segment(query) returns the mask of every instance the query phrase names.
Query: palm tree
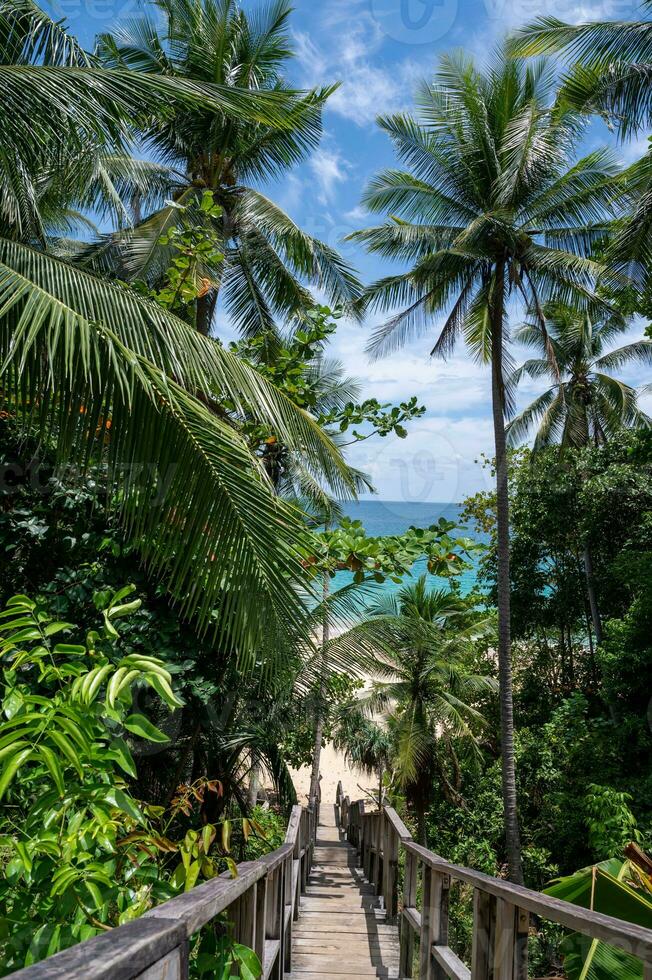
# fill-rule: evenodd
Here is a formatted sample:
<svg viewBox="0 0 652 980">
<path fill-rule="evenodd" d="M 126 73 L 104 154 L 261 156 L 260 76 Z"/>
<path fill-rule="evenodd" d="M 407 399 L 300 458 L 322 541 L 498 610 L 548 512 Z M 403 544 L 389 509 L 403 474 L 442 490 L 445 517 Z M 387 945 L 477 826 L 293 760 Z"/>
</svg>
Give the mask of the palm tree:
<svg viewBox="0 0 652 980">
<path fill-rule="evenodd" d="M 570 25 L 552 17 L 541 17 L 533 25 L 522 28 L 515 33 L 510 45 L 512 51 L 520 57 L 562 52 L 573 64 L 560 92 L 560 99 L 582 112 L 599 114 L 615 127 L 620 138 L 624 140 L 652 128 L 652 18 L 627 21 L 597 21 Z M 633 205 L 621 222 L 610 248 L 610 254 L 619 261 L 628 263 L 632 274 L 637 273 L 645 287 L 649 290 L 652 261 L 652 152 L 648 149 L 644 156 L 625 172 L 624 178 Z M 648 14 L 652 9 L 652 0 L 641 0 L 641 13 Z"/>
<path fill-rule="evenodd" d="M 333 743 L 336 749 L 343 752 L 347 762 L 371 776 L 376 774 L 378 781 L 378 806 L 382 808 L 384 775 L 391 765 L 392 740 L 389 731 L 377 722 L 367 717 L 357 703 L 342 706 L 335 719 L 335 729 Z"/>
<path fill-rule="evenodd" d="M 518 56 L 527 56 L 565 52 L 575 65 L 563 85 L 562 96 L 584 111 L 599 112 L 615 122 L 623 138 L 642 129 L 652 129 L 652 20 L 624 21 L 597 21 L 569 25 L 554 17 L 539 17 L 533 25 L 521 28 L 515 34 L 510 44 L 511 51 Z M 652 0 L 641 0 L 641 10 L 647 13 L 652 7 Z"/>
<path fill-rule="evenodd" d="M 528 360 L 513 374 L 511 381 L 515 387 L 525 375 L 536 380 L 549 377 L 553 384 L 541 394 L 510 423 L 507 430 L 508 438 L 514 443 L 521 442 L 536 425 L 535 452 L 552 444 L 559 444 L 563 448 L 580 448 L 590 444 L 601 445 L 623 428 L 649 426 L 652 422 L 637 406 L 637 391 L 612 375 L 622 367 L 637 362 L 652 364 L 652 340 L 643 339 L 612 350 L 607 349 L 628 324 L 622 317 L 604 314 L 595 319 L 588 314 L 552 303 L 544 309 L 557 369 L 552 372 L 543 336 L 535 323 L 526 323 L 515 335 L 516 340 L 533 348 L 539 356 Z M 593 566 L 588 541 L 584 542 L 584 565 L 590 609 L 597 643 L 602 641 L 601 619 L 592 570 Z"/>
<path fill-rule="evenodd" d="M 600 306 L 593 288 L 604 268 L 587 255 L 593 241 L 602 236 L 620 189 L 614 181 L 615 165 L 608 153 L 600 149 L 573 163 L 573 153 L 582 129 L 576 114 L 553 107 L 554 79 L 545 66 L 524 67 L 521 63 L 503 56 L 483 75 L 466 56 L 443 57 L 434 82 L 419 88 L 417 117 L 400 114 L 378 120 L 409 170 L 387 170 L 374 178 L 363 200 L 370 212 L 390 211 L 390 221 L 352 235 L 374 252 L 409 263 L 408 271 L 382 279 L 369 287 L 365 297 L 367 309 L 403 309 L 373 333 L 369 351 L 378 358 L 429 327 L 435 314 L 448 310 L 431 354 L 446 357 L 461 334 L 475 360 L 491 365 L 493 423 L 495 444 L 498 538 L 498 649 L 501 689 L 502 765 L 508 861 L 513 880 L 522 880 L 515 777 L 510 637 L 508 477 L 504 418 L 511 406 L 504 367 L 508 354 L 507 306 L 519 300 L 536 310 L 538 326 L 546 335 L 542 304 L 551 296 L 586 307 Z M 614 288 L 619 277 L 608 275 Z"/>
<path fill-rule="evenodd" d="M 395 594 L 383 597 L 369 609 L 368 618 L 333 643 L 334 650 L 346 651 L 366 666 L 374 680 L 370 692 L 357 703 L 360 708 L 372 712 L 390 712 L 388 720 L 394 775 L 416 813 L 419 841 L 427 847 L 427 814 L 437 782 L 451 804 L 462 805 L 460 769 L 453 739 L 462 738 L 475 745 L 474 730 L 485 723 L 474 703 L 481 697 L 496 692 L 495 680 L 472 673 L 464 662 L 479 637 L 487 637 L 493 628 L 490 622 L 471 614 L 468 602 L 446 590 L 428 590 L 426 575 L 416 581 Z"/>
<path fill-rule="evenodd" d="M 210 329 L 219 294 L 232 321 L 247 336 L 275 329 L 277 317 L 293 318 L 313 304 L 302 279 L 321 287 L 332 304 L 350 303 L 360 295 L 359 282 L 332 248 L 301 231 L 284 211 L 252 185 L 282 175 L 317 146 L 321 131 L 321 110 L 332 88 L 309 92 L 296 99 L 282 126 L 252 125 L 250 119 L 180 108 L 169 121 L 155 118 L 141 129 L 146 145 L 165 163 L 174 165 L 179 175 L 170 181 L 169 196 L 175 198 L 142 220 L 133 232 L 111 239 L 122 256 L 127 249 L 126 269 L 130 276 L 154 280 L 169 263 L 159 238 L 179 217 L 175 205 L 195 202 L 208 187 L 223 210 L 221 224 L 214 224 L 215 233 L 223 243 L 225 258 L 222 266 L 203 270 L 211 285 L 202 298 L 197 325 L 206 334 Z M 292 95 L 281 75 L 293 53 L 287 23 L 291 8 L 286 0 L 277 0 L 264 10 L 249 15 L 230 0 L 153 0 L 152 12 L 163 16 L 163 29 L 146 13 L 101 38 L 100 46 L 104 64 L 129 68 L 140 77 L 154 71 L 172 79 L 226 85 L 235 92 L 245 88 L 267 93 Z"/>
<path fill-rule="evenodd" d="M 536 323 L 527 323 L 515 333 L 515 340 L 532 348 L 539 356 L 528 360 L 511 376 L 511 382 L 515 387 L 526 375 L 535 380 L 549 378 L 553 384 L 508 424 L 507 432 L 510 442 L 519 443 L 537 426 L 534 451 L 553 444 L 574 448 L 604 443 L 623 428 L 649 426 L 652 422 L 637 406 L 637 391 L 613 376 L 613 372 L 635 362 L 652 364 L 652 340 L 642 339 L 612 350 L 607 349 L 627 324 L 619 317 L 606 314 L 597 317 L 551 303 L 544 309 L 550 341 L 558 370 L 552 371 L 544 340 Z"/>
<path fill-rule="evenodd" d="M 284 442 L 309 456 L 328 482 L 347 493 L 352 484 L 339 452 L 314 422 L 251 367 L 153 302 L 48 254 L 49 223 L 75 202 L 76 173 L 87 174 L 85 167 L 74 168 L 83 150 L 124 153 L 136 125 L 183 104 L 225 115 L 275 120 L 287 96 L 233 89 L 227 85 L 199 85 L 179 79 L 102 67 L 30 0 L 0 4 L 0 74 L 4 94 L 0 110 L 0 400 L 4 408 L 54 441 L 59 462 L 75 467 L 104 466 L 117 513 L 128 535 L 138 543 L 145 563 L 189 615 L 223 647 L 250 661 L 266 641 L 270 649 L 285 649 L 284 633 L 304 630 L 303 525 L 296 511 L 277 498 L 238 429 L 244 417 L 273 425 Z"/>
</svg>

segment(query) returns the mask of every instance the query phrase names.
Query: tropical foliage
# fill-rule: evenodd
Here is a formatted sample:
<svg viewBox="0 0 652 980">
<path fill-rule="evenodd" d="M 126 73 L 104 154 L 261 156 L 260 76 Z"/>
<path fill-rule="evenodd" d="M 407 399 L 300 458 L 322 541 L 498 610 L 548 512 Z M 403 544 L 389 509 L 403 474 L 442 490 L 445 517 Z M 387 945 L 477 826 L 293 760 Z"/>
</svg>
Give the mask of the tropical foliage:
<svg viewBox="0 0 652 980">
<path fill-rule="evenodd" d="M 149 687 L 162 707 L 173 713 L 183 705 L 172 689 L 171 676 L 162 661 L 124 643 L 118 633 L 122 622 L 141 607 L 131 585 L 109 596 L 95 595 L 97 626 L 82 639 L 75 624 L 58 620 L 24 594 L 11 597 L 0 614 L 0 652 L 3 674 L 2 721 L 0 725 L 3 879 L 1 888 L 3 975 L 136 917 L 159 902 L 193 886 L 199 877 L 214 877 L 222 863 L 220 855 L 230 851 L 228 820 L 219 827 L 205 822 L 201 830 L 189 828 L 176 842 L 169 835 L 179 831 L 179 817 L 192 813 L 189 801 L 223 793 L 221 783 L 203 780 L 180 792 L 167 809 L 136 800 L 129 783 L 137 777 L 136 758 L 170 740 L 141 710 L 138 704 Z M 231 955 L 226 943 L 223 956 Z"/>
<path fill-rule="evenodd" d="M 425 577 L 421 577 L 412 585 L 402 588 L 396 597 L 380 600 L 370 608 L 367 619 L 334 642 L 335 646 L 351 651 L 367 664 L 370 675 L 375 678 L 367 695 L 358 700 L 357 706 L 374 713 L 387 713 L 391 748 L 391 766 L 394 778 L 417 815 L 419 840 L 427 846 L 426 813 L 437 787 L 452 804 L 460 804 L 460 765 L 453 739 L 466 748 L 475 746 L 475 732 L 485 723 L 476 703 L 497 690 L 493 678 L 472 673 L 468 658 L 474 642 L 491 635 L 493 623 L 474 614 L 472 601 L 464 600 L 449 590 L 429 591 Z M 356 754 L 357 736 L 353 731 L 348 752 Z"/>
<path fill-rule="evenodd" d="M 420 840 L 453 861 L 521 881 L 566 900 L 650 926 L 652 631 L 652 436 L 645 404 L 652 339 L 635 336 L 651 309 L 651 153 L 623 167 L 617 153 L 585 142 L 590 118 L 598 113 L 623 141 L 648 131 L 652 118 L 649 1 L 637 21 L 566 25 L 550 16 L 519 30 L 482 69 L 464 54 L 446 55 L 416 93 L 415 110 L 379 118 L 399 161 L 371 179 L 362 203 L 381 222 L 350 237 L 376 257 L 401 267 L 366 287 L 333 247 L 307 234 L 266 193 L 316 150 L 334 83 L 300 91 L 287 82 L 295 47 L 287 0 L 256 10 L 232 0 L 150 0 L 87 50 L 32 0 L 0 0 L 0 669 L 0 951 L 5 974 L 130 919 L 196 883 L 279 845 L 296 794 L 290 767 L 311 765 L 311 796 L 318 786 L 322 745 L 329 740 L 364 773 L 370 801 L 389 800 Z M 369 476 L 349 463 L 349 449 L 372 438 L 405 437 L 430 406 L 407 394 L 395 405 L 364 388 L 330 352 L 342 318 L 381 314 L 368 349 L 377 358 L 434 329 L 432 355 L 447 357 L 458 341 L 487 372 L 495 453 L 485 461 L 496 483 L 464 501 L 460 517 L 377 537 L 343 513 L 343 501 L 372 488 Z M 531 972 L 586 980 L 641 976 L 640 965 L 618 951 L 541 924 L 529 936 Z M 198 936 L 191 952 L 192 977 L 259 977 L 262 966 L 221 921 Z M 451 889 L 450 942 L 469 960 L 472 916 L 470 890 Z M 532 59 L 560 53 L 565 65 Z"/>
<path fill-rule="evenodd" d="M 223 242 L 224 262 L 204 262 L 199 272 L 206 284 L 198 308 L 198 327 L 204 334 L 210 331 L 220 295 L 230 318 L 246 337 L 275 331 L 278 319 L 289 321 L 307 310 L 313 302 L 304 280 L 322 288 L 331 304 L 352 303 L 360 293 L 360 283 L 333 249 L 302 231 L 281 208 L 250 183 L 280 176 L 307 156 L 320 140 L 322 109 L 333 87 L 298 94 L 287 88 L 283 76 L 293 52 L 288 20 L 292 8 L 286 0 L 277 0 L 266 9 L 250 16 L 232 0 L 154 0 L 142 15 L 119 25 L 113 34 L 100 38 L 101 62 L 112 69 L 132 71 L 136 86 L 153 72 L 185 83 L 226 86 L 232 91 L 251 91 L 286 97 L 291 107 L 281 127 L 262 122 L 252 125 L 250 117 L 181 108 L 168 118 L 148 120 L 140 130 L 146 144 L 169 170 L 169 186 L 159 195 L 159 207 L 144 215 L 140 200 L 134 229 L 112 237 L 102 248 L 100 261 L 113 261 L 112 252 L 130 274 L 155 281 L 168 265 L 169 231 L 177 225 L 179 204 L 193 207 L 198 220 L 203 218 L 216 239 Z M 222 211 L 218 221 L 198 207 L 203 189 L 211 189 Z"/>
</svg>

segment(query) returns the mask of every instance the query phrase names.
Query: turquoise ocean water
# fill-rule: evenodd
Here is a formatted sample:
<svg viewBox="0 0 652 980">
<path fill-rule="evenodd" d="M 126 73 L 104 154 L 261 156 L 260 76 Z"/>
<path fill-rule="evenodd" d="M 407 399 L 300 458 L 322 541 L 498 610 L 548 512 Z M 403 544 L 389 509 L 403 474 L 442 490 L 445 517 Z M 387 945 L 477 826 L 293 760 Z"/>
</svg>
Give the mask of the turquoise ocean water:
<svg viewBox="0 0 652 980">
<path fill-rule="evenodd" d="M 457 505 L 432 502 L 417 502 L 370 500 L 363 500 L 355 502 L 347 502 L 341 505 L 343 512 L 352 519 L 361 521 L 368 536 L 377 536 L 401 534 L 411 526 L 420 527 L 427 527 L 438 522 L 441 517 L 458 522 L 461 508 Z M 401 585 L 388 581 L 377 587 L 376 595 L 398 591 L 404 584 L 408 584 L 427 571 L 425 559 L 413 565 L 412 576 L 405 576 Z M 473 589 L 476 579 L 475 569 L 471 569 L 460 576 L 461 592 L 467 594 Z M 332 588 L 338 589 L 352 582 L 352 573 L 343 571 L 336 574 L 332 582 Z M 445 582 L 431 575 L 427 576 L 433 588 L 444 585 Z M 464 536 L 474 536 L 470 530 L 463 531 Z"/>
</svg>

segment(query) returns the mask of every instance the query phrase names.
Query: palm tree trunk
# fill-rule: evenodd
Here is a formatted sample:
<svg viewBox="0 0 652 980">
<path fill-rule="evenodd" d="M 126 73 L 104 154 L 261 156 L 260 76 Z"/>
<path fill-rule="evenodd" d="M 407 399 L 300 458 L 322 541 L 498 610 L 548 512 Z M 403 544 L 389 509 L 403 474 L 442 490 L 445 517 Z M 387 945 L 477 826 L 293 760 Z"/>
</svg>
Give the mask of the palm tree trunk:
<svg viewBox="0 0 652 980">
<path fill-rule="evenodd" d="M 256 806 L 257 802 L 260 785 L 260 780 L 261 768 L 258 761 L 254 760 L 251 767 L 248 795 L 248 800 L 249 812 Z"/>
<path fill-rule="evenodd" d="M 218 297 L 218 292 L 217 288 L 212 288 L 203 295 L 198 298 L 196 304 L 196 327 L 199 332 L 205 336 L 209 334 Z"/>
<path fill-rule="evenodd" d="M 309 801 L 316 798 L 319 786 L 320 761 L 323 738 L 324 718 L 324 695 L 326 663 L 326 647 L 329 641 L 329 624 L 328 609 L 325 604 L 322 621 L 322 653 L 317 704 L 315 712 L 315 724 Z M 330 579 L 328 571 L 324 571 L 323 576 L 322 596 L 324 604 L 328 600 L 330 588 Z"/>
<path fill-rule="evenodd" d="M 593 572 L 592 558 L 588 542 L 585 542 L 583 552 L 584 571 L 586 579 L 587 591 L 589 602 L 595 637 L 595 641 L 598 646 L 602 643 L 602 632 L 601 621 Z"/>
<path fill-rule="evenodd" d="M 417 835 L 419 844 L 427 849 L 428 843 L 427 836 L 426 813 L 425 807 L 423 801 L 419 801 L 416 808 L 417 810 Z"/>
<path fill-rule="evenodd" d="M 503 357 L 504 288 L 505 266 L 500 261 L 496 268 L 491 308 L 492 356 L 492 406 L 495 446 L 497 513 L 497 590 L 498 612 L 498 653 L 500 696 L 502 779 L 506 845 L 510 880 L 519 884 L 523 882 L 520 837 L 517 806 L 514 740 L 513 697 L 511 658 L 510 589 L 508 465 L 505 433 Z"/>
</svg>

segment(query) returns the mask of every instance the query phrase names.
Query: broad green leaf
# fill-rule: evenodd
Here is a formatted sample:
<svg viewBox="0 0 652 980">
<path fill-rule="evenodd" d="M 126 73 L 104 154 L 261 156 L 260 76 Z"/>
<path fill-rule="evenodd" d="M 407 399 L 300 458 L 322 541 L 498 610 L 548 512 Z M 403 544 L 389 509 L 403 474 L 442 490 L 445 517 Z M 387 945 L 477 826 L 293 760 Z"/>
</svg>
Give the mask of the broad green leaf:
<svg viewBox="0 0 652 980">
<path fill-rule="evenodd" d="M 85 656 L 87 652 L 85 646 L 78 644 L 57 644 L 53 650 L 53 654 L 59 656 Z"/>
<path fill-rule="evenodd" d="M 191 863 L 187 869 L 184 890 L 189 892 L 195 885 L 199 875 L 201 866 L 199 861 L 196 860 Z"/>
<path fill-rule="evenodd" d="M 56 756 L 54 752 L 44 744 L 40 744 L 37 751 L 42 757 L 52 777 L 58 792 L 62 798 L 65 794 L 65 784 L 63 772 Z"/>
<path fill-rule="evenodd" d="M 140 714 L 132 714 L 125 719 L 123 723 L 125 728 L 129 731 L 144 739 L 158 743 L 164 743 L 169 741 L 169 737 L 162 732 L 157 728 L 144 716 Z"/>
<path fill-rule="evenodd" d="M 45 627 L 43 631 L 46 637 L 50 637 L 64 631 L 64 630 L 74 628 L 74 624 L 66 622 L 54 622 Z"/>
</svg>

